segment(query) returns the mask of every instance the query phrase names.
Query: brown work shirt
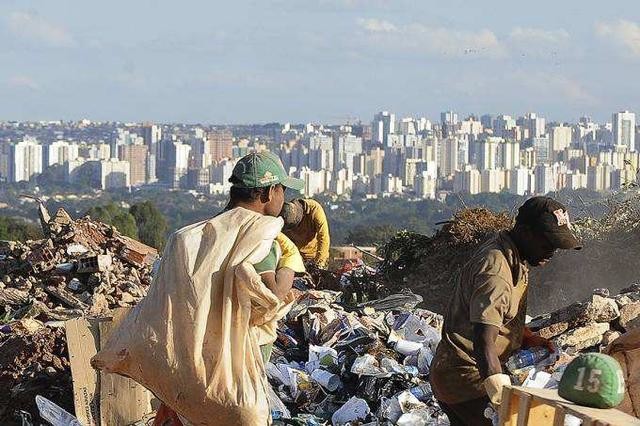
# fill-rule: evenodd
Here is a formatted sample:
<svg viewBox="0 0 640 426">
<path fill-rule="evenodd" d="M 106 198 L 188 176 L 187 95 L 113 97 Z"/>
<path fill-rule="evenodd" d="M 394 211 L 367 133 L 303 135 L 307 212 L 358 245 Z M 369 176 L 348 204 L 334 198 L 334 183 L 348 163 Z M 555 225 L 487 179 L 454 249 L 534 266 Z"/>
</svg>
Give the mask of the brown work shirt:
<svg viewBox="0 0 640 426">
<path fill-rule="evenodd" d="M 502 362 L 506 361 L 513 351 L 521 346 L 526 310 L 526 300 L 528 280 L 528 268 L 520 257 L 517 248 L 505 230 L 483 244 L 471 257 L 461 270 L 456 280 L 445 316 L 441 341 L 438 347 L 431 368 L 430 379 L 436 398 L 444 403 L 454 404 L 486 396 L 473 351 L 473 323 L 493 325 L 499 328 L 499 333 L 496 343 L 497 353 Z"/>
<path fill-rule="evenodd" d="M 326 268 L 329 258 L 330 239 L 327 219 L 324 211 L 322 207 L 317 201 L 310 199 L 300 199 L 303 211 L 302 221 L 293 228 L 284 230 L 285 235 L 291 239 L 298 248 L 304 260 L 314 261 L 320 268 Z"/>
</svg>

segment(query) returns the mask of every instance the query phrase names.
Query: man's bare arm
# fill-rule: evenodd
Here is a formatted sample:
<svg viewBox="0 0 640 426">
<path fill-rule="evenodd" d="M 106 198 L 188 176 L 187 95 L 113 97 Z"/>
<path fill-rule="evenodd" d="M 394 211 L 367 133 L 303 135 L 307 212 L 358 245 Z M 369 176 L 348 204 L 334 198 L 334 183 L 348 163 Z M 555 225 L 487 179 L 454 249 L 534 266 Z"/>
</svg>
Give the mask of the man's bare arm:
<svg viewBox="0 0 640 426">
<path fill-rule="evenodd" d="M 294 276 L 294 272 L 292 269 L 284 267 L 277 270 L 277 272 L 268 272 L 261 274 L 262 280 L 264 283 L 279 299 L 283 300 L 292 288 Z"/>
<path fill-rule="evenodd" d="M 477 323 L 473 323 L 473 337 L 474 353 L 482 379 L 484 379 L 492 375 L 502 373 L 502 370 L 495 343 L 499 332 L 499 328 L 495 326 Z"/>
</svg>

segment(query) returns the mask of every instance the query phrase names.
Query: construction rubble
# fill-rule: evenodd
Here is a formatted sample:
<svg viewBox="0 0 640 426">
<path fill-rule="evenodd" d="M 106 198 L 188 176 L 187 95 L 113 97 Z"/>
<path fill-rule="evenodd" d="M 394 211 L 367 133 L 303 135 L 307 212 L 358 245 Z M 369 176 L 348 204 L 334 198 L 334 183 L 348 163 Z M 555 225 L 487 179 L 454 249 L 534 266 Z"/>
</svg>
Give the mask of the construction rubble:
<svg viewBox="0 0 640 426">
<path fill-rule="evenodd" d="M 348 267 L 333 274 L 325 274 L 324 281 L 297 278 L 294 285 L 297 300 L 278 326 L 278 337 L 265 370 L 271 385 L 269 400 L 274 424 L 303 425 L 448 425 L 448 420 L 436 402 L 429 384 L 429 368 L 441 335 L 443 306 L 453 270 L 460 265 L 467 252 L 493 231 L 510 225 L 509 215 L 494 216 L 483 209 L 464 210 L 435 237 L 400 236 L 396 243 L 410 239 L 413 245 L 387 250 L 383 261 L 376 265 Z M 144 296 L 151 281 L 151 270 L 157 251 L 119 234 L 116 229 L 85 217 L 74 221 L 61 209 L 51 218 L 45 211 L 40 212 L 46 239 L 28 243 L 0 242 L 0 389 L 7 391 L 0 393 L 0 424 L 40 425 L 41 419 L 34 399 L 38 394 L 73 414 L 73 389 L 63 321 L 77 316 L 106 316 L 114 308 L 134 305 Z M 602 351 L 623 333 L 640 327 L 640 285 L 634 284 L 612 296 L 607 289 L 596 289 L 584 300 L 529 320 L 528 327 L 554 343 L 557 349 L 535 365 L 527 365 L 511 372 L 514 384 L 554 387 L 567 363 L 580 352 Z M 422 281 L 432 278 L 440 299 L 430 302 L 423 292 L 404 290 L 418 271 L 424 274 Z M 411 275 L 392 275 L 391 269 L 412 270 Z M 420 269 L 410 262 L 422 262 L 434 270 Z M 360 291 L 365 280 L 371 282 L 364 296 Z M 396 276 L 400 280 L 393 285 L 383 285 Z M 410 258 L 411 247 L 420 251 Z"/>
<path fill-rule="evenodd" d="M 38 419 L 34 397 L 39 394 L 54 401 L 68 411 L 73 412 L 72 383 L 63 325 L 65 320 L 81 316 L 96 317 L 108 315 L 113 308 L 133 306 L 144 297 L 151 282 L 151 267 L 158 255 L 157 250 L 120 234 L 115 228 L 86 217 L 74 221 L 65 210 L 59 209 L 52 218 L 41 203 L 40 217 L 45 239 L 23 243 L 0 240 L 0 388 L 7 391 L 0 393 L 0 424 L 20 423 L 29 418 Z"/>
</svg>

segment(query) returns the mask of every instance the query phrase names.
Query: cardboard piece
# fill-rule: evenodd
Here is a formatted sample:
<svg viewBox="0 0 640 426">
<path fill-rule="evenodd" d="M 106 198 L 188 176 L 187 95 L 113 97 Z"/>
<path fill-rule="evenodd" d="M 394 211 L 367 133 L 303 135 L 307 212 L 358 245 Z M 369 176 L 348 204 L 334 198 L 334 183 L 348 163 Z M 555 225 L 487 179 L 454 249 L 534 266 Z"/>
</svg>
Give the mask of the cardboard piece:
<svg viewBox="0 0 640 426">
<path fill-rule="evenodd" d="M 91 367 L 90 360 L 98 351 L 108 338 L 112 330 L 116 328 L 131 308 L 123 308 L 115 311 L 113 318 L 95 319 L 78 318 L 65 322 L 66 335 L 72 374 L 74 394 L 74 403 L 76 416 L 81 423 L 88 426 L 113 425 L 125 425 L 132 424 L 148 416 L 153 411 L 151 405 L 152 393 L 131 379 L 115 374 L 99 372 Z"/>
</svg>

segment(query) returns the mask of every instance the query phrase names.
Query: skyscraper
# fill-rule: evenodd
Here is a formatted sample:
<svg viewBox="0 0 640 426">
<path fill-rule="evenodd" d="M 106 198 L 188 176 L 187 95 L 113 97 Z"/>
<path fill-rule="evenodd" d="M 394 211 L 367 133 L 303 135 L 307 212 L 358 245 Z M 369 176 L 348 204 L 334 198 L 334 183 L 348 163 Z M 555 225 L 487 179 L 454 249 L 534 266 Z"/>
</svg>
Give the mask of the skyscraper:
<svg viewBox="0 0 640 426">
<path fill-rule="evenodd" d="M 387 111 L 382 111 L 375 115 L 372 124 L 372 136 L 373 142 L 381 143 L 385 146 L 387 146 L 387 138 L 389 134 L 395 134 L 395 114 L 391 113 Z"/>
<path fill-rule="evenodd" d="M 612 124 L 613 130 L 613 141 L 615 145 L 624 145 L 628 147 L 630 151 L 635 151 L 635 114 L 626 110 L 613 114 Z"/>
</svg>

